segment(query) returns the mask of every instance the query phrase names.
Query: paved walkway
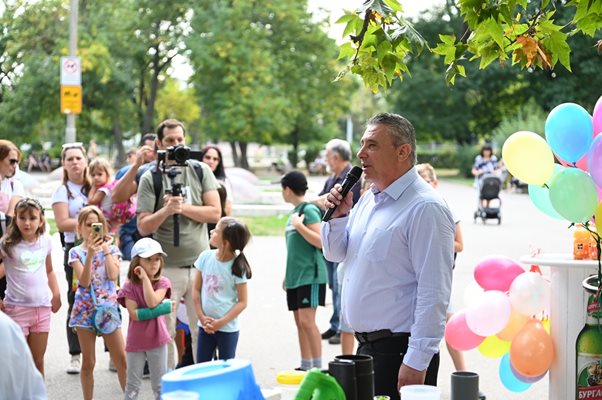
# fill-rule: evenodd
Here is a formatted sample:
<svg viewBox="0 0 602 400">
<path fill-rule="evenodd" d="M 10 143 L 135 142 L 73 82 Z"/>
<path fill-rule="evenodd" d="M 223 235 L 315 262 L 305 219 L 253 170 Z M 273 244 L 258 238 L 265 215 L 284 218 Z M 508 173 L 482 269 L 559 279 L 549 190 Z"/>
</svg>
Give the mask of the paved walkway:
<svg viewBox="0 0 602 400">
<path fill-rule="evenodd" d="M 481 257 L 495 254 L 508 256 L 516 259 L 530 252 L 531 248 L 541 248 L 545 252 L 569 252 L 572 248 L 572 238 L 567 222 L 552 219 L 536 210 L 526 195 L 502 193 L 503 224 L 492 221 L 485 225 L 472 223 L 472 214 L 476 206 L 476 195 L 471 187 L 443 182 L 440 189 L 450 206 L 461 219 L 465 245 L 465 250 L 458 255 L 454 277 L 453 301 L 457 309 L 463 308 L 463 290 L 472 279 L 472 269 Z M 249 284 L 249 305 L 241 317 L 241 333 L 237 356 L 251 360 L 258 383 L 263 387 L 275 386 L 275 376 L 278 371 L 297 367 L 300 361 L 293 317 L 286 309 L 285 293 L 281 290 L 285 261 L 285 246 L 283 237 L 255 237 L 247 252 L 254 274 Z M 64 330 L 67 307 L 63 307 L 53 318 L 46 358 L 47 384 L 50 399 L 81 398 L 79 376 L 68 375 L 64 372 L 68 361 L 67 345 Z M 518 394 L 508 392 L 502 385 L 498 377 L 498 359 L 485 359 L 476 349 L 466 353 L 467 366 L 480 374 L 481 389 L 486 393 L 489 399 L 546 399 L 548 391 L 547 378 L 533 385 L 528 391 Z M 102 340 L 97 343 L 96 400 L 111 400 L 121 398 L 116 374 L 108 371 L 108 355 L 102 351 Z M 449 399 L 449 377 L 452 370 L 451 360 L 443 347 L 442 363 L 439 374 L 439 384 L 444 394 L 443 399 Z M 62 265 L 62 254 L 55 236 L 54 264 L 61 286 L 61 293 L 65 292 L 66 285 Z M 339 346 L 330 345 L 324 340 L 323 357 L 325 365 L 339 353 Z M 320 330 L 327 328 L 331 310 L 330 303 L 326 308 L 320 309 L 317 315 Z M 144 399 L 152 399 L 149 381 L 146 379 Z M 324 178 L 311 179 L 310 186 L 319 188 Z"/>
</svg>

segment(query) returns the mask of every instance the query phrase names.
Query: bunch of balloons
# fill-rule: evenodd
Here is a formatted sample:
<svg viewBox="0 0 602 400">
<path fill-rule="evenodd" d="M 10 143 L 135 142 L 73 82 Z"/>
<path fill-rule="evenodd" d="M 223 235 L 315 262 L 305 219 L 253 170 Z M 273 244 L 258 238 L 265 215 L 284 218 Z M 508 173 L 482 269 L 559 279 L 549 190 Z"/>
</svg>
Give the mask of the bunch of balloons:
<svg viewBox="0 0 602 400">
<path fill-rule="evenodd" d="M 549 331 L 549 321 L 547 317 L 537 318 L 544 315 L 549 306 L 550 296 L 550 283 L 538 272 L 526 271 L 513 260 L 502 256 L 491 256 L 483 259 L 475 266 L 474 273 L 475 280 L 466 290 L 464 300 L 468 307 L 454 314 L 447 323 L 445 333 L 446 341 L 453 347 L 461 351 L 477 348 L 487 358 L 501 358 L 499 369 L 500 380 L 507 389 L 514 392 L 526 391 L 531 385 L 544 377 L 554 359 L 554 346 Z"/>
<path fill-rule="evenodd" d="M 602 213 L 599 197 L 602 198 L 602 134 L 602 96 L 597 102 L 592 116 L 580 105 L 572 103 L 564 103 L 557 106 L 549 113 L 545 125 L 545 140 L 537 134 L 529 131 L 520 131 L 513 134 L 507 139 L 502 148 L 502 156 L 505 164 L 512 175 L 529 185 L 529 196 L 536 207 L 543 212 L 555 218 L 564 219 L 576 223 L 584 223 L 590 220 L 593 215 Z M 555 165 L 554 154 L 560 163 Z"/>
</svg>

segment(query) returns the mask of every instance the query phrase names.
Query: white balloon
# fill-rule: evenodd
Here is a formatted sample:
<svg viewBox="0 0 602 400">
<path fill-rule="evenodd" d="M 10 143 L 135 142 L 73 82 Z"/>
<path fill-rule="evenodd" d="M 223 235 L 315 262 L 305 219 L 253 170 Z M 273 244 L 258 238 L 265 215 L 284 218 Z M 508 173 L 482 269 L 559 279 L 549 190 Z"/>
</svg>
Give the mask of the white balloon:
<svg viewBox="0 0 602 400">
<path fill-rule="evenodd" d="M 500 291 L 490 290 L 483 293 L 480 297 L 478 303 L 467 309 L 466 314 L 466 322 L 470 330 L 476 334 L 485 337 L 497 334 L 506 326 L 509 321 L 511 313 L 511 304 L 507 295 Z"/>
<path fill-rule="evenodd" d="M 471 280 L 466 287 L 464 293 L 463 299 L 466 307 L 471 307 L 477 304 L 480 300 L 481 295 L 484 293 L 484 289 L 475 281 L 477 280 Z"/>
<path fill-rule="evenodd" d="M 530 316 L 538 313 L 549 307 L 551 292 L 550 283 L 545 280 L 541 274 L 533 272 L 525 272 L 515 278 L 510 287 L 509 296 L 513 308 L 518 312 L 524 315 Z"/>
</svg>

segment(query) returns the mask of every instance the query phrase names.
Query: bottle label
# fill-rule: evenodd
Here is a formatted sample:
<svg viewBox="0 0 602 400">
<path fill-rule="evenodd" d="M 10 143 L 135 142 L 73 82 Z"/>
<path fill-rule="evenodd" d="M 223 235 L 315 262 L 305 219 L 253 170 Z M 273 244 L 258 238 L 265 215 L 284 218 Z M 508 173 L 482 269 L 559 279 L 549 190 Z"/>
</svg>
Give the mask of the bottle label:
<svg viewBox="0 0 602 400">
<path fill-rule="evenodd" d="M 577 399 L 598 400 L 602 400 L 602 355 L 581 353 L 577 353 Z"/>
</svg>

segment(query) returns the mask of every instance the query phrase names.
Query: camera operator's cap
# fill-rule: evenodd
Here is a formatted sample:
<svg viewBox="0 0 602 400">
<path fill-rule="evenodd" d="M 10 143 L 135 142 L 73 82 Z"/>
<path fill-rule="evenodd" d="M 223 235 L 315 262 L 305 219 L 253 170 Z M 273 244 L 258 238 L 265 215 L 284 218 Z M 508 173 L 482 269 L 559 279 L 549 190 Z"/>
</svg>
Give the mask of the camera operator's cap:
<svg viewBox="0 0 602 400">
<path fill-rule="evenodd" d="M 168 255 L 163 251 L 161 246 L 159 242 L 150 238 L 142 238 L 136 242 L 132 248 L 131 253 L 131 258 L 134 258 L 135 256 L 139 256 L 143 258 L 148 258 L 156 254 L 161 254 L 166 257 Z"/>
<path fill-rule="evenodd" d="M 298 171 L 291 171 L 282 176 L 279 182 L 283 187 L 289 187 L 295 191 L 305 191 L 308 189 L 308 185 L 307 180 L 305 176 L 302 172 Z"/>
</svg>

